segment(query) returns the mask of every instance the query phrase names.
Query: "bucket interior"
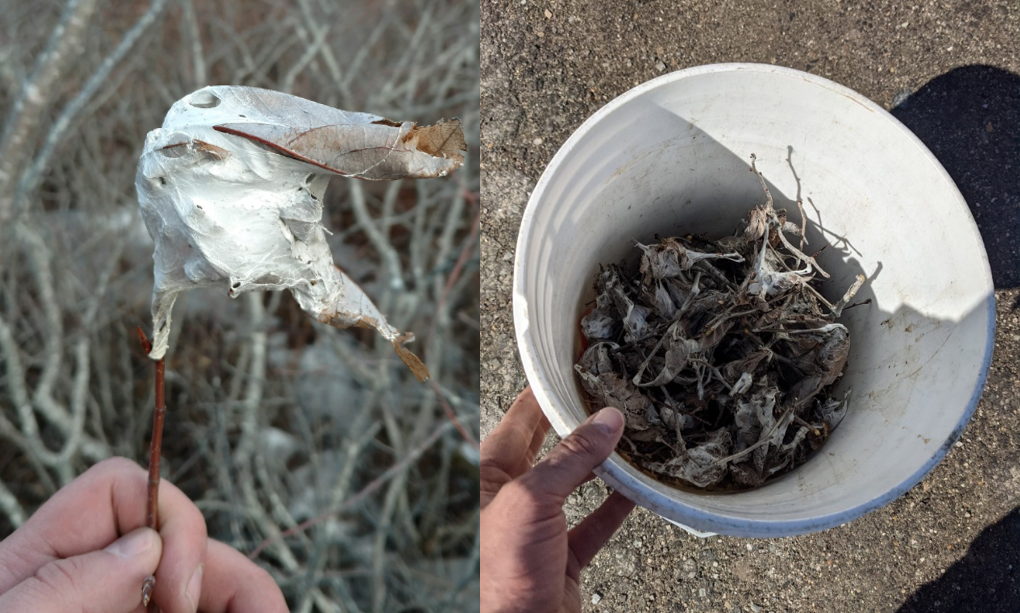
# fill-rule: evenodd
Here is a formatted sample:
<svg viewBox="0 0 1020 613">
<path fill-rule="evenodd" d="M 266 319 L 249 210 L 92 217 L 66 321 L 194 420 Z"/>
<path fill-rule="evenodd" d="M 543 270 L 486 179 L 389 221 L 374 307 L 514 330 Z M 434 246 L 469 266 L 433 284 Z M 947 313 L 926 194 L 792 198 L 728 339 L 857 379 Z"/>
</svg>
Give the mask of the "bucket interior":
<svg viewBox="0 0 1020 613">
<path fill-rule="evenodd" d="M 714 238 L 732 233 L 747 211 L 766 197 L 749 167 L 752 152 L 769 185 L 777 208 L 788 208 L 790 220 L 800 223 L 795 198 L 802 197 L 809 224 L 807 253 L 828 245 L 817 260 L 832 276 L 822 293 L 836 300 L 860 272 L 868 278 L 855 300 L 873 302 L 849 310 L 838 320 L 850 330 L 851 352 L 836 394 L 852 389 L 849 413 L 819 452 L 804 465 L 758 489 L 743 492 L 708 494 L 677 490 L 649 478 L 615 454 L 598 472 L 608 483 L 664 517 L 701 530 L 748 536 L 776 536 L 808 532 L 844 523 L 895 498 L 925 476 L 958 437 L 978 400 L 990 357 L 995 312 L 991 276 L 983 245 L 966 205 L 952 181 L 923 145 L 887 113 L 845 88 L 797 71 L 754 65 L 724 65 L 674 73 L 645 84 L 606 106 L 575 133 L 548 167 L 529 202 L 518 243 L 514 303 L 518 342 L 529 380 L 550 421 L 562 436 L 587 417 L 573 368 L 583 301 L 593 298 L 592 282 L 600 264 L 638 259 L 635 242 L 650 243 L 658 236 L 694 233 Z"/>
</svg>

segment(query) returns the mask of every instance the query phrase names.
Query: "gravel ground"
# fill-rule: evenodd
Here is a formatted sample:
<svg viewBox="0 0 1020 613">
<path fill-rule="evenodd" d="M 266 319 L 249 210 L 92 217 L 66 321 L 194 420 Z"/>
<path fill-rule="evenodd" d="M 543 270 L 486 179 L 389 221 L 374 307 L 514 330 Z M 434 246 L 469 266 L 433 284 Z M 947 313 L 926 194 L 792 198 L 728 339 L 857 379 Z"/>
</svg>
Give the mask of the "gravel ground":
<svg viewBox="0 0 1020 613">
<path fill-rule="evenodd" d="M 1016 427 L 1020 395 L 1020 149 L 1020 7 L 1014 2 L 833 2 L 707 2 L 651 0 L 637 2 L 516 0 L 482 4 L 482 378 L 482 433 L 489 433 L 525 382 L 514 340 L 511 306 L 512 263 L 519 222 L 528 197 L 546 164 L 573 130 L 606 102 L 636 85 L 668 71 L 709 63 L 736 61 L 773 63 L 813 72 L 859 91 L 895 114 L 924 140 L 946 167 L 969 202 L 990 254 L 998 301 L 995 352 L 987 386 L 971 424 L 946 459 L 918 487 L 885 508 L 841 527 L 805 537 L 763 540 L 716 537 L 698 540 L 639 508 L 583 574 L 585 611 L 718 611 L 728 613 L 770 611 L 1017 612 L 1020 606 L 1020 434 Z M 574 521 L 593 510 L 606 494 L 597 480 L 583 487 L 568 501 L 567 516 Z"/>
</svg>

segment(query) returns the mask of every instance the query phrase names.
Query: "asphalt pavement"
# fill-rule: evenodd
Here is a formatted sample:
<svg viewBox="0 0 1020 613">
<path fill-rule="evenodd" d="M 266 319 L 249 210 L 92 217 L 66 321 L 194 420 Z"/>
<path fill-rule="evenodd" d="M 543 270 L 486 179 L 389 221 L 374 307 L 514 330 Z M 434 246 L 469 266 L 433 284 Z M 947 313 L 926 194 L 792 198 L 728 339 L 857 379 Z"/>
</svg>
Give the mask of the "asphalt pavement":
<svg viewBox="0 0 1020 613">
<path fill-rule="evenodd" d="M 989 255 L 998 305 L 994 357 L 985 390 L 971 423 L 944 461 L 914 489 L 886 507 L 843 526 L 807 536 L 765 540 L 724 537 L 694 538 L 642 509 L 635 512 L 582 576 L 583 603 L 590 612 L 715 611 L 726 613 L 776 611 L 893 612 L 1020 612 L 1020 361 L 1020 39 L 1020 4 L 1013 2 L 807 2 L 584 1 L 482 1 L 481 53 L 482 285 L 481 289 L 482 433 L 487 434 L 526 383 L 515 345 L 511 306 L 511 284 L 515 242 L 524 206 L 545 166 L 573 130 L 608 101 L 636 85 L 675 69 L 721 62 L 760 62 L 787 66 L 826 77 L 858 91 L 893 113 L 919 136 L 946 167 L 970 205 Z M 567 502 L 567 517 L 574 522 L 595 508 L 607 493 L 598 480 L 586 484 Z"/>
</svg>

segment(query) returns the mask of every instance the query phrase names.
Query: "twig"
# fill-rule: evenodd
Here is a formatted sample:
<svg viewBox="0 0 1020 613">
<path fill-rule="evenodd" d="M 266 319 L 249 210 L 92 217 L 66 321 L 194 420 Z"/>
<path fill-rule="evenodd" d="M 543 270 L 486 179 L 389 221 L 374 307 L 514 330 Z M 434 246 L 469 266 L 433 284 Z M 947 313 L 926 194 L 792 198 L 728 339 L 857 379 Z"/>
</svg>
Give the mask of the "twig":
<svg viewBox="0 0 1020 613">
<path fill-rule="evenodd" d="M 806 243 L 806 229 L 807 219 L 802 200 L 798 197 L 796 203 L 798 207 L 801 217 L 800 240 L 799 248 L 802 252 Z"/>
<path fill-rule="evenodd" d="M 146 525 L 153 530 L 158 530 L 158 491 L 160 480 L 160 461 L 164 420 L 166 407 L 164 391 L 165 385 L 165 360 L 161 358 L 155 362 L 155 410 L 150 450 L 147 490 Z M 142 596 L 142 604 L 148 608 L 156 580 L 150 575 L 143 581 Z M 152 346 L 140 326 L 137 333 L 146 356 L 151 352 Z"/>
<path fill-rule="evenodd" d="M 183 0 L 184 17 L 186 22 L 189 41 L 191 44 L 191 49 L 194 79 L 196 87 L 202 87 L 206 85 L 207 81 L 207 76 L 206 63 L 202 45 L 202 41 L 195 10 L 192 0 Z"/>
<path fill-rule="evenodd" d="M 8 221 L 12 213 L 18 179 L 27 161 L 27 156 L 24 151 L 49 107 L 49 103 L 63 84 L 62 80 L 77 55 L 76 51 L 83 43 L 89 23 L 98 3 L 94 0 L 69 0 L 57 25 L 53 30 L 45 51 L 40 56 L 29 80 L 25 82 L 19 95 L 7 116 L 0 142 L 0 220 Z"/>
<path fill-rule="evenodd" d="M 136 43 L 161 14 L 168 0 L 153 0 L 148 10 L 125 35 L 115 50 L 105 59 L 91 76 L 74 99 L 67 105 L 52 124 L 42 149 L 31 165 L 22 175 L 15 194 L 11 211 L 16 216 L 22 208 L 24 199 L 38 187 L 43 177 L 43 171 L 48 167 L 50 160 L 57 149 L 63 143 L 72 125 L 99 89 L 109 84 L 110 73 L 132 49 Z"/>
<path fill-rule="evenodd" d="M 249 559 L 254 559 L 265 549 L 279 540 L 308 529 L 333 515 L 341 513 L 352 507 L 373 493 L 388 481 L 405 470 L 439 439 L 442 434 L 453 425 L 452 422 L 444 422 L 436 428 L 428 438 L 420 445 L 414 449 L 402 460 L 374 479 L 355 495 L 346 500 L 342 504 L 304 522 L 273 537 L 266 539 L 248 555 Z"/>
<path fill-rule="evenodd" d="M 856 302 L 847 306 L 843 310 L 844 312 L 852 308 L 865 305 L 868 305 L 872 303 L 872 299 L 870 298 L 860 302 Z"/>
<path fill-rule="evenodd" d="M 405 290 L 405 286 L 400 258 L 387 237 L 383 235 L 367 208 L 364 190 L 360 181 L 352 180 L 347 182 L 350 196 L 350 201 L 357 221 L 364 230 L 370 242 L 383 259 L 387 269 L 390 287 L 394 290 L 401 292 Z"/>
<path fill-rule="evenodd" d="M 438 321 L 444 312 L 445 305 L 449 292 L 456 282 L 475 247 L 476 241 L 480 228 L 480 219 L 481 207 L 476 205 L 476 213 L 469 236 L 465 240 L 460 253 L 445 283 L 436 308 L 436 315 L 433 320 L 425 347 L 431 347 Z"/>
<path fill-rule="evenodd" d="M 345 86 L 344 81 L 345 79 L 340 67 L 340 63 L 337 59 L 332 48 L 328 45 L 322 45 L 319 50 L 333 83 L 338 87 L 341 98 L 339 104 L 329 104 L 332 106 L 337 106 L 341 108 L 348 108 L 352 98 L 352 94 L 349 88 Z M 316 25 L 316 18 L 313 14 L 307 0 L 298 0 L 302 15 L 307 27 L 312 28 Z"/>
<path fill-rule="evenodd" d="M 430 379 L 429 382 L 439 401 L 447 417 L 454 425 L 463 438 L 476 449 L 480 449 L 480 445 L 460 422 L 455 413 L 446 400 L 442 391 L 434 379 Z"/>
<path fill-rule="evenodd" d="M 14 528 L 20 527 L 25 521 L 27 517 L 26 513 L 15 495 L 0 481 L 0 508 L 10 521 Z"/>
<path fill-rule="evenodd" d="M 403 486 L 399 485 L 397 480 L 392 483 L 385 495 L 378 525 L 373 538 L 372 571 L 372 595 L 371 600 L 373 613 L 382 613 L 387 593 L 384 576 L 386 553 L 386 544 L 393 536 L 390 529 L 392 524 L 394 511 L 404 490 Z"/>
<path fill-rule="evenodd" d="M 337 21 L 332 15 L 328 15 L 317 24 L 308 23 L 313 30 L 313 41 L 305 41 L 307 46 L 304 53 L 290 68 L 283 80 L 280 91 L 290 93 L 293 89 L 296 78 L 321 51 L 333 24 Z"/>
<path fill-rule="evenodd" d="M 755 163 L 756 156 L 751 153 L 751 171 L 756 175 L 767 198 L 766 209 L 768 213 L 770 223 L 775 226 L 777 236 L 783 244 L 793 255 L 801 260 L 810 264 L 825 278 L 829 278 L 829 274 L 821 268 L 815 260 L 813 256 L 808 256 L 792 245 L 784 235 L 782 225 L 778 223 L 778 219 L 773 208 L 773 198 L 761 172 L 757 171 Z M 766 233 L 766 245 L 768 242 L 768 233 Z"/>
<path fill-rule="evenodd" d="M 834 305 L 832 311 L 835 316 L 839 317 L 842 312 L 850 301 L 866 280 L 866 278 L 863 274 L 859 274 L 855 277 L 855 281 L 845 293 L 843 297 Z"/>
<path fill-rule="evenodd" d="M 801 182 L 792 162 L 792 156 L 793 150 L 792 146 L 788 146 L 788 154 L 787 161 L 797 185 L 796 203 L 801 216 L 800 250 L 803 251 L 804 246 L 807 242 L 805 233 L 806 229 L 807 219 L 803 205 L 803 201 L 801 193 Z"/>
</svg>

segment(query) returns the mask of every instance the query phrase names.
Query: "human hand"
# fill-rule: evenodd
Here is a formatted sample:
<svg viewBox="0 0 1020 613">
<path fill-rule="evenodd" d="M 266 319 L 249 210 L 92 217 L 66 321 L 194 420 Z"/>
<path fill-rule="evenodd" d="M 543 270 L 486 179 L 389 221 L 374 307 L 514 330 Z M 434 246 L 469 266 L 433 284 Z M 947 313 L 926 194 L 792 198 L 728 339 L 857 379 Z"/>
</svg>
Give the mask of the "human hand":
<svg viewBox="0 0 1020 613">
<path fill-rule="evenodd" d="M 568 531 L 563 506 L 567 496 L 577 487 L 593 477 L 591 471 L 609 456 L 622 435 L 624 422 L 622 414 L 614 408 L 603 409 L 588 419 L 563 440 L 537 465 L 532 466 L 550 426 L 531 391 L 528 387 L 518 397 L 500 423 L 481 446 L 481 609 L 483 613 L 528 612 L 580 612 L 579 573 L 616 531 L 635 505 L 616 491 L 578 525 Z"/>
<path fill-rule="evenodd" d="M 59 491 L 10 536 L 0 543 L 0 611 L 31 611 L 35 613 L 70 613 L 100 611 L 107 613 L 141 612 L 141 586 L 146 575 L 155 574 L 156 582 L 153 599 L 163 613 L 195 613 L 196 609 L 206 613 L 263 612 L 279 613 L 288 611 L 283 596 L 270 574 L 227 545 L 208 538 L 203 515 L 182 491 L 163 479 L 159 488 L 159 533 L 144 527 L 147 472 L 130 460 L 115 458 L 98 463 Z"/>
</svg>

